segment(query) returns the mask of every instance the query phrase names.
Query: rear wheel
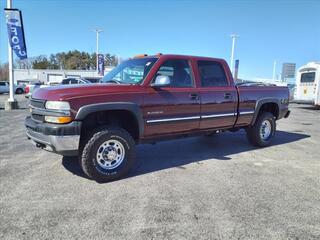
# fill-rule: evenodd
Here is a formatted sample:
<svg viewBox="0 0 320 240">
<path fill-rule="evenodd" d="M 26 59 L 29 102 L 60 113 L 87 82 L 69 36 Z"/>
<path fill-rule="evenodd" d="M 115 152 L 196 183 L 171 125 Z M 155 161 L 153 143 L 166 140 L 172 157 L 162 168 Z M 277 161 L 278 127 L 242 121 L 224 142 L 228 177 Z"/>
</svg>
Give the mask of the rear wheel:
<svg viewBox="0 0 320 240">
<path fill-rule="evenodd" d="M 20 88 L 17 88 L 16 90 L 16 94 L 22 94 L 23 92 L 24 91 Z"/>
<path fill-rule="evenodd" d="M 254 125 L 251 127 L 247 129 L 247 136 L 250 143 L 256 146 L 263 147 L 268 146 L 270 145 L 275 134 L 276 128 L 276 124 L 274 115 L 268 112 L 262 112 L 258 117 Z"/>
<path fill-rule="evenodd" d="M 84 145 L 81 156 L 80 163 L 85 174 L 91 178 L 99 182 L 105 182 L 119 179 L 128 173 L 135 159 L 135 142 L 129 133 L 121 128 L 109 127 L 104 129 L 96 130 Z"/>
</svg>

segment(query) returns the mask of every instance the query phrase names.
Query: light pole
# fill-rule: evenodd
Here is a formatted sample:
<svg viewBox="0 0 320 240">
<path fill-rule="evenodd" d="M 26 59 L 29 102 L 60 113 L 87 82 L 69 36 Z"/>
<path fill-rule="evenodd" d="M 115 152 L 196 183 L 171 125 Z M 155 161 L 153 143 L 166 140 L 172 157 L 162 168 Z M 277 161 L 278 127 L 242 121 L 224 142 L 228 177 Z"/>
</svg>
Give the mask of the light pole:
<svg viewBox="0 0 320 240">
<path fill-rule="evenodd" d="M 274 60 L 273 69 L 273 80 L 275 80 L 276 70 L 276 64 L 277 64 L 276 60 Z"/>
<path fill-rule="evenodd" d="M 233 70 L 234 58 L 235 42 L 236 38 L 240 37 L 239 36 L 235 34 L 232 34 L 230 35 L 232 39 L 232 46 L 231 55 L 230 66 L 231 72 L 235 71 Z"/>
<path fill-rule="evenodd" d="M 9 96 L 6 106 L 5 104 L 5 109 L 9 110 L 17 108 L 17 105 L 16 101 L 14 97 L 14 83 L 13 64 L 13 52 L 9 42 L 8 40 L 8 61 L 9 79 Z M 7 0 L 7 8 L 10 9 L 12 8 L 12 0 Z"/>
<path fill-rule="evenodd" d="M 98 62 L 99 46 L 99 33 L 103 31 L 102 29 L 94 29 L 94 30 L 96 33 L 96 70 L 98 74 Z"/>
</svg>

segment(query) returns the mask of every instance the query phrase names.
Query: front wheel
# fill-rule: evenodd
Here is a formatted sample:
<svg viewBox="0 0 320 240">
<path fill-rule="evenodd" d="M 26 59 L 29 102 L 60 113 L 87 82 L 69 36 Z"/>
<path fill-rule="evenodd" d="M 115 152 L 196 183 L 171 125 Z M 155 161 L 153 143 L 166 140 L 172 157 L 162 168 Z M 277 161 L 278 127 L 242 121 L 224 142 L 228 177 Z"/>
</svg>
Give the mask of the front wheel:
<svg viewBox="0 0 320 240">
<path fill-rule="evenodd" d="M 270 145 L 275 134 L 276 128 L 276 124 L 274 115 L 268 112 L 262 112 L 258 117 L 254 125 L 247 129 L 247 136 L 250 143 L 256 146 L 263 147 L 269 146 Z"/>
<path fill-rule="evenodd" d="M 104 129 L 95 131 L 85 144 L 80 158 L 80 162 L 82 169 L 87 176 L 99 182 L 106 182 L 119 179 L 128 173 L 135 159 L 135 142 L 128 132 L 121 128 L 106 128 Z"/>
</svg>

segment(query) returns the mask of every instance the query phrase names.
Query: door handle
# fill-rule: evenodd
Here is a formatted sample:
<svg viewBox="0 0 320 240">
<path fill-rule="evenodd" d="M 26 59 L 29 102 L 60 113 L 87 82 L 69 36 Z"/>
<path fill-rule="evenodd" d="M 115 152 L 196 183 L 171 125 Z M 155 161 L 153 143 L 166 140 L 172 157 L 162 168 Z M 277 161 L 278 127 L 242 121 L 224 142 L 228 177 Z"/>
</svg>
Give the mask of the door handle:
<svg viewBox="0 0 320 240">
<path fill-rule="evenodd" d="M 232 99 L 232 97 L 231 93 L 225 93 L 224 96 L 225 99 Z"/>
<path fill-rule="evenodd" d="M 190 95 L 190 99 L 193 100 L 199 100 L 199 95 L 194 93 L 193 93 L 191 94 Z"/>
</svg>

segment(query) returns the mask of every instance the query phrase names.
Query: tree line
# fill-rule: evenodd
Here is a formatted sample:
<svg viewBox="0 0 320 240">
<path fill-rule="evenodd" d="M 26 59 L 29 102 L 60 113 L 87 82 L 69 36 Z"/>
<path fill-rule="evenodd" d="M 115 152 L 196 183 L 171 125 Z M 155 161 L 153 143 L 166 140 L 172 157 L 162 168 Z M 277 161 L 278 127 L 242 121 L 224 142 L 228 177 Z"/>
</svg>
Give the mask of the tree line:
<svg viewBox="0 0 320 240">
<path fill-rule="evenodd" d="M 4 63 L 6 64 L 0 64 L 0 81 L 8 81 L 9 77 L 8 78 L 9 74 L 8 63 Z"/>
<path fill-rule="evenodd" d="M 77 50 L 72 51 L 64 52 L 55 53 L 57 54 L 43 55 L 29 58 L 26 60 L 16 60 L 14 63 L 14 69 L 55 69 L 78 70 L 96 70 L 96 53 L 81 52 Z M 104 55 L 105 62 L 105 66 L 116 66 L 118 62 L 117 56 L 108 53 Z M 0 64 L 0 81 L 8 81 L 8 63 L 3 63 L 5 64 Z"/>
<path fill-rule="evenodd" d="M 25 69 L 23 68 L 40 69 L 55 69 L 78 70 L 96 70 L 96 53 L 81 52 L 77 50 L 72 50 L 74 51 L 61 52 L 47 56 L 45 55 L 41 55 L 36 57 L 30 58 L 26 61 L 25 60 L 21 61 L 16 61 L 16 68 Z M 108 53 L 104 55 L 105 62 L 105 66 L 117 66 L 117 57 Z"/>
</svg>

